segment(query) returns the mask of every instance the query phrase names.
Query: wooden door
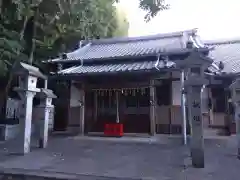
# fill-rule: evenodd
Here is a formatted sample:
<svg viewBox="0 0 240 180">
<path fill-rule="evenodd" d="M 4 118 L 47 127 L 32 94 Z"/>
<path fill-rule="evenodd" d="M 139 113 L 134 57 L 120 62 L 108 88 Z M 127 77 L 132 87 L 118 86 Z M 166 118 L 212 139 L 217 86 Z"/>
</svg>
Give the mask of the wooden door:
<svg viewBox="0 0 240 180">
<path fill-rule="evenodd" d="M 67 130 L 69 114 L 70 96 L 70 86 L 69 82 L 63 82 L 55 83 L 53 82 L 52 84 L 50 83 L 52 86 L 53 91 L 55 92 L 58 98 L 54 99 L 53 102 L 55 106 L 54 115 L 54 122 L 53 127 L 54 131 L 63 131 Z"/>
<path fill-rule="evenodd" d="M 121 104 L 122 102 L 121 109 L 120 122 L 123 123 L 124 129 L 124 133 L 150 133 L 150 99 L 149 88 L 145 88 L 143 89 L 136 89 L 128 90 L 127 93 L 124 92 L 121 97 L 122 99 Z"/>
<path fill-rule="evenodd" d="M 107 123 L 115 123 L 116 121 L 116 97 L 115 99 L 116 93 L 113 91 L 94 91 L 92 95 L 93 96 L 93 100 L 92 107 L 93 111 L 92 115 L 89 126 L 89 132 L 103 132 L 104 130 L 104 125 Z"/>
</svg>

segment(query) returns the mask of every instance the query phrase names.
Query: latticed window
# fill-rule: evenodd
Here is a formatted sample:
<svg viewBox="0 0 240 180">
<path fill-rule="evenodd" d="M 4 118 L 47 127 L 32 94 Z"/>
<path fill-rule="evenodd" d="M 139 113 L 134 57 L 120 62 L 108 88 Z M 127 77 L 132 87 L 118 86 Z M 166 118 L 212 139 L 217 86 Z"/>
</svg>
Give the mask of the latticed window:
<svg viewBox="0 0 240 180">
<path fill-rule="evenodd" d="M 133 89 L 128 91 L 128 93 L 123 93 L 124 98 L 126 103 L 126 107 L 149 107 L 150 105 L 150 92 L 149 88 L 141 88 L 137 89 Z"/>
</svg>

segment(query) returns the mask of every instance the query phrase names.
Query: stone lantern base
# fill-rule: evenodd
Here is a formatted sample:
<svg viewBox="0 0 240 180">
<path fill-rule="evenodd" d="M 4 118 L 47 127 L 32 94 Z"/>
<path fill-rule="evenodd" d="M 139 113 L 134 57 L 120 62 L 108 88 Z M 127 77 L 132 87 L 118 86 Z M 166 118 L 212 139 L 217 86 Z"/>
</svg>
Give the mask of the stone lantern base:
<svg viewBox="0 0 240 180">
<path fill-rule="evenodd" d="M 18 124 L 0 124 L 0 140 L 3 141 L 10 140 L 16 138 L 17 136 L 20 132 L 20 125 Z"/>
</svg>

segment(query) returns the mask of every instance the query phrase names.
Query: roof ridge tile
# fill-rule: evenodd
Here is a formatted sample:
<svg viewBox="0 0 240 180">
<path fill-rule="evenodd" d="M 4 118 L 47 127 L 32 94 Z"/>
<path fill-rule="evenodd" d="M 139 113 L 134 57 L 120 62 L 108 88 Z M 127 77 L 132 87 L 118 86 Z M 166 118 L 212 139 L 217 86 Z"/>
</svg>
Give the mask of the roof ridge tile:
<svg viewBox="0 0 240 180">
<path fill-rule="evenodd" d="M 176 37 L 180 36 L 179 37 L 183 36 L 184 33 L 190 35 L 188 36 L 195 35 L 197 31 L 196 29 L 192 29 L 190 30 L 178 31 L 176 32 L 162 33 L 151 35 L 135 37 L 123 37 L 100 39 L 88 40 L 84 40 L 86 41 L 82 43 L 90 42 L 93 44 L 91 45 L 107 44 L 124 43 L 134 42 L 138 41 L 146 41 L 160 39 L 162 39 Z"/>
<path fill-rule="evenodd" d="M 240 38 L 236 38 L 234 39 L 226 39 L 212 40 L 206 40 L 205 39 L 204 44 L 208 46 L 211 45 L 220 45 L 231 44 L 235 44 L 240 43 Z"/>
</svg>

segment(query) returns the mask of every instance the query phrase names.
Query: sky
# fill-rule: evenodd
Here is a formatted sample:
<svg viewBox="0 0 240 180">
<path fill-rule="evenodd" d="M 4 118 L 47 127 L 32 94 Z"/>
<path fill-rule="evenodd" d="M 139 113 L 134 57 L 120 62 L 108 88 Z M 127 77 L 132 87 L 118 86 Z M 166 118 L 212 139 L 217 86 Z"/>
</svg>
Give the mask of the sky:
<svg viewBox="0 0 240 180">
<path fill-rule="evenodd" d="M 138 0 L 121 0 L 121 5 L 125 10 L 127 14 L 130 25 L 129 32 L 129 36 L 137 36 L 171 32 L 196 28 L 198 29 L 198 33 L 202 39 L 206 40 L 221 39 L 230 39 L 238 37 L 240 40 L 240 25 L 239 21 L 240 13 L 240 0 L 165 0 L 170 5 L 170 9 L 165 11 L 160 12 L 154 19 L 147 23 L 144 22 L 144 18 L 145 12 L 138 8 Z"/>
</svg>

